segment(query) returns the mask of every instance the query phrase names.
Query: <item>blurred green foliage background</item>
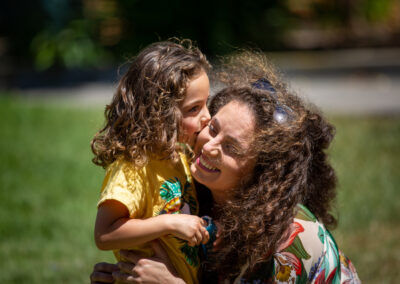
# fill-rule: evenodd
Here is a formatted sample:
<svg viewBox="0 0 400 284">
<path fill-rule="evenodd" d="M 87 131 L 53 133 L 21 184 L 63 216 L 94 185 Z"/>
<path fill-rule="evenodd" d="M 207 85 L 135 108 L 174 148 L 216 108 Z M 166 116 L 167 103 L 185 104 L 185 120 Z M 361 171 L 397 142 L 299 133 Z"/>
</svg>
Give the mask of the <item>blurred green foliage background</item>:
<svg viewBox="0 0 400 284">
<path fill-rule="evenodd" d="M 77 68 L 99 67 L 115 62 L 120 62 L 148 44 L 152 42 L 176 36 L 195 40 L 203 52 L 210 56 L 221 55 L 232 50 L 232 47 L 255 46 L 263 50 L 314 49 L 373 46 L 400 45 L 400 4 L 398 0 L 258 0 L 247 1 L 237 0 L 172 1 L 154 0 L 150 1 L 128 0 L 32 0 L 30 1 L 3 1 L 0 5 L 0 54 L 11 56 L 14 63 L 22 63 L 35 66 L 36 70 L 44 70 L 53 67 Z"/>
</svg>

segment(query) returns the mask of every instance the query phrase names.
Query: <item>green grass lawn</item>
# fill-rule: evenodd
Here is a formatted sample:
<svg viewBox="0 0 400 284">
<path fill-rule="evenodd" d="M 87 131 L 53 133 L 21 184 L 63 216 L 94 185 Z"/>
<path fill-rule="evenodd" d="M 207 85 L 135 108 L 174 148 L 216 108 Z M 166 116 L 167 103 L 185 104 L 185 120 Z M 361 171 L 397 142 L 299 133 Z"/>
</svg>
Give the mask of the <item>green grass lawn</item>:
<svg viewBox="0 0 400 284">
<path fill-rule="evenodd" d="M 90 139 L 102 124 L 102 112 L 101 108 L 68 107 L 55 104 L 31 103 L 2 96 L 0 100 L 0 127 L 2 136 L 0 140 L 0 246 L 1 269 L 0 283 L 89 283 L 88 278 L 94 263 L 103 260 L 114 260 L 110 252 L 98 252 L 93 240 L 93 227 L 98 197 L 104 171 L 91 163 Z M 332 162 L 337 170 L 339 181 L 337 209 L 339 213 L 339 227 L 333 232 L 340 247 L 354 262 L 361 278 L 366 283 L 396 283 L 400 275 L 399 269 L 400 265 L 400 214 L 400 146 L 400 117 L 374 118 L 357 117 L 345 118 L 333 117 L 333 121 L 337 128 L 337 135 L 331 149 Z"/>
</svg>

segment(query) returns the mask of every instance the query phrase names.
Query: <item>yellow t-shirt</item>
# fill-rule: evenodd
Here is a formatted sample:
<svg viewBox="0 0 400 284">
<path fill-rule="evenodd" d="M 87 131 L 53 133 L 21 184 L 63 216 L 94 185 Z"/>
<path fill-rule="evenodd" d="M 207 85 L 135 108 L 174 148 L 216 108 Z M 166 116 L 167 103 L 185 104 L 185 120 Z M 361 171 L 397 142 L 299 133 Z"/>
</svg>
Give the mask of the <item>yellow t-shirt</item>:
<svg viewBox="0 0 400 284">
<path fill-rule="evenodd" d="M 131 218 L 144 219 L 162 214 L 172 214 L 181 213 L 198 215 L 198 204 L 194 185 L 191 177 L 187 160 L 185 155 L 181 153 L 179 162 L 175 164 L 167 160 L 150 160 L 148 164 L 141 168 L 136 168 L 128 161 L 121 159 L 117 160 L 110 165 L 107 169 L 101 191 L 99 205 L 107 200 L 116 200 L 125 205 L 129 212 Z M 162 244 L 169 256 L 176 270 L 186 283 L 198 283 L 197 276 L 199 265 L 198 248 L 188 246 L 187 242 L 170 235 L 166 235 L 160 239 Z M 132 247 L 133 250 L 143 252 L 148 256 L 152 255 L 152 251 L 149 246 L 145 244 L 139 247 Z M 117 258 L 120 261 L 118 251 L 114 251 Z"/>
</svg>

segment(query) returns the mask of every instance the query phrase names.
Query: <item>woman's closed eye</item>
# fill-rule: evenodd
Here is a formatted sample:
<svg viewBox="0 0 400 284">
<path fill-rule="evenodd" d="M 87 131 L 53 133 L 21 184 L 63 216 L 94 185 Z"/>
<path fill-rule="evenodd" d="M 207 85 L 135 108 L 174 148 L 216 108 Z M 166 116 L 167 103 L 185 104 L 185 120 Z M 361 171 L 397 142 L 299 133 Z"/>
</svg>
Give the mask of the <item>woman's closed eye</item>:
<svg viewBox="0 0 400 284">
<path fill-rule="evenodd" d="M 222 145 L 224 151 L 228 154 L 230 154 L 236 156 L 240 156 L 242 152 L 241 150 L 240 152 L 240 149 L 231 143 L 227 142 L 228 143 L 224 143 L 223 146 Z"/>
<path fill-rule="evenodd" d="M 208 125 L 210 134 L 214 137 L 217 133 L 217 131 L 215 127 L 211 124 L 211 121 Z"/>
</svg>

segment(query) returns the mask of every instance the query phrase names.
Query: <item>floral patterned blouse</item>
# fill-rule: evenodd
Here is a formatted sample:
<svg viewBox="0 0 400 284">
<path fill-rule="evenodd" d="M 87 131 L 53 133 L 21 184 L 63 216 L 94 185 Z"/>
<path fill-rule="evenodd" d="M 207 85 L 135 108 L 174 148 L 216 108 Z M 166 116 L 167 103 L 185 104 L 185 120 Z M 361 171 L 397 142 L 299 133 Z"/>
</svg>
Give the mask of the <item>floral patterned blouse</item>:
<svg viewBox="0 0 400 284">
<path fill-rule="evenodd" d="M 279 247 L 278 252 L 275 253 L 271 261 L 261 264 L 249 276 L 244 267 L 240 276 L 236 279 L 235 283 L 316 283 L 361 283 L 361 282 L 351 261 L 339 250 L 333 237 L 330 233 L 304 205 L 298 205 L 299 209 L 290 229 L 290 236 L 286 242 Z"/>
</svg>

